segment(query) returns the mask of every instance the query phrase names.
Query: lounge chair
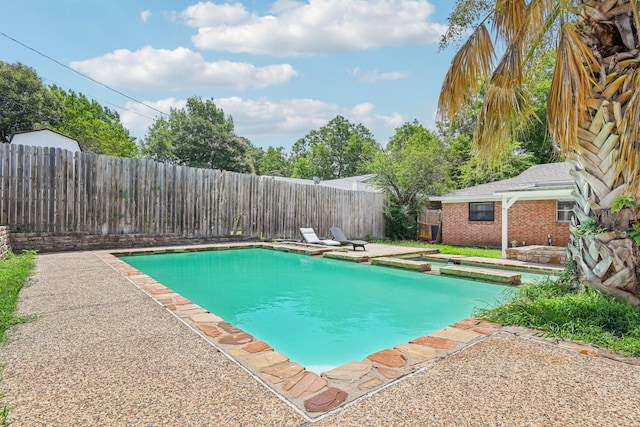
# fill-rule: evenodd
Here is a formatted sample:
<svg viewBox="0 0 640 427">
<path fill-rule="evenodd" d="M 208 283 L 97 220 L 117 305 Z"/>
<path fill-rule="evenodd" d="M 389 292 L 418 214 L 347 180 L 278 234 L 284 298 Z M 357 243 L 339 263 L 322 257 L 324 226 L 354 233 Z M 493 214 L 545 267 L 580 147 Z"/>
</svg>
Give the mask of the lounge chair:
<svg viewBox="0 0 640 427">
<path fill-rule="evenodd" d="M 334 240 L 324 239 L 319 239 L 316 234 L 313 228 L 300 228 L 300 230 L 306 243 L 314 244 L 318 244 L 330 246 L 340 246 L 340 243 Z"/>
<path fill-rule="evenodd" d="M 357 247 L 362 247 L 363 250 L 366 251 L 365 246 L 368 242 L 361 240 L 351 240 L 347 239 L 340 227 L 331 227 L 330 230 L 335 240 L 342 245 L 346 245 L 351 244 L 353 247 L 354 252 Z"/>
</svg>

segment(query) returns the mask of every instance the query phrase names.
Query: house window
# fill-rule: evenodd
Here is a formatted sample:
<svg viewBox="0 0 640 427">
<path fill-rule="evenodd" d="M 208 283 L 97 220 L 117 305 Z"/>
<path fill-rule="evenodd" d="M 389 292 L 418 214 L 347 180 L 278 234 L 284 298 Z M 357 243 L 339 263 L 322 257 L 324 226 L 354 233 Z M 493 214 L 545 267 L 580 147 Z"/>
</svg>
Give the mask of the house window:
<svg viewBox="0 0 640 427">
<path fill-rule="evenodd" d="M 469 204 L 469 221 L 494 221 L 494 202 L 474 202 Z"/>
<path fill-rule="evenodd" d="M 573 211 L 574 205 L 574 201 L 557 201 L 557 222 L 569 222 L 574 215 Z"/>
</svg>

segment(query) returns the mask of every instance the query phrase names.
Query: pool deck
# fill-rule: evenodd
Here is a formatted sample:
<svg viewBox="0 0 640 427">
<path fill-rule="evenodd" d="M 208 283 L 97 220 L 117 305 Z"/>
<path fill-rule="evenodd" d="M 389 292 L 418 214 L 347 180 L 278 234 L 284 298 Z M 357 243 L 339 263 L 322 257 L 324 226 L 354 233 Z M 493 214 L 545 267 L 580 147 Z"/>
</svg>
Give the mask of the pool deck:
<svg viewBox="0 0 640 427">
<path fill-rule="evenodd" d="M 0 360 L 4 365 L 1 387 L 12 425 L 260 425 L 299 426 L 311 423 L 321 425 L 640 425 L 640 408 L 636 397 L 640 384 L 640 359 L 619 357 L 591 346 L 541 339 L 531 330 L 509 328 L 469 319 L 422 338 L 383 351 L 320 377 L 283 358 L 263 343 L 227 324 L 130 268 L 116 265 L 120 261 L 103 251 L 38 255 L 33 283 L 22 291 L 18 313 L 37 317 L 10 330 L 7 345 L 0 349 Z M 176 248 L 157 248 L 160 252 Z"/>
</svg>

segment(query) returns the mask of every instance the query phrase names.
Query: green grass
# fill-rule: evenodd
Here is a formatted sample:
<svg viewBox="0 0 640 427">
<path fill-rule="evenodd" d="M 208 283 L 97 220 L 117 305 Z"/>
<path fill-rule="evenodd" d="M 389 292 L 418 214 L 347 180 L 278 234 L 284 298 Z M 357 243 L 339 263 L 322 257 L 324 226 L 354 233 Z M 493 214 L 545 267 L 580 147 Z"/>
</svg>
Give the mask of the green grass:
<svg viewBox="0 0 640 427">
<path fill-rule="evenodd" d="M 0 260 L 0 343 L 4 341 L 4 335 L 6 331 L 10 326 L 27 321 L 28 318 L 15 316 L 17 307 L 18 295 L 23 286 L 26 284 L 34 265 L 35 251 L 26 251 L 21 255 L 15 255 L 10 252 L 7 256 L 6 260 Z M 8 422 L 9 408 L 3 405 L 0 409 L 0 425 L 5 426 Z M 4 396 L 0 395 L 0 399 Z"/>
<path fill-rule="evenodd" d="M 626 356 L 640 357 L 640 310 L 625 301 L 621 301 L 592 288 L 580 288 L 568 270 L 557 282 L 548 281 L 515 289 L 515 298 L 512 303 L 492 309 L 480 309 L 476 315 L 491 321 L 504 325 L 515 325 L 542 331 L 549 337 L 564 339 L 594 344 Z"/>
<path fill-rule="evenodd" d="M 9 253 L 5 261 L 0 261 L 0 342 L 4 340 L 4 335 L 8 327 L 26 321 L 27 319 L 15 316 L 18 297 L 20 291 L 27 281 L 33 267 L 35 254 L 35 251 L 27 251 L 20 255 L 16 255 Z"/>
<path fill-rule="evenodd" d="M 376 243 L 393 245 L 398 246 L 413 247 L 429 249 L 438 249 L 443 254 L 455 255 L 472 256 L 491 258 L 502 258 L 502 253 L 500 249 L 493 249 L 470 247 L 454 246 L 438 244 L 432 244 L 416 241 L 377 241 Z"/>
</svg>

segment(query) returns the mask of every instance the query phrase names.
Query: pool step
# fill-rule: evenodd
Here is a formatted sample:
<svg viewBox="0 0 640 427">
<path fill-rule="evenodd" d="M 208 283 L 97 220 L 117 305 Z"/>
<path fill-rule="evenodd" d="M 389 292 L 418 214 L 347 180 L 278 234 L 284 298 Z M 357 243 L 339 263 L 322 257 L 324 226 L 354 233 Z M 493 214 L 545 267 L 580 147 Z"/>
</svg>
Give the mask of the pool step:
<svg viewBox="0 0 640 427">
<path fill-rule="evenodd" d="M 411 260 L 398 258 L 386 257 L 381 257 L 379 258 L 371 258 L 370 260 L 371 264 L 376 265 L 388 266 L 398 268 L 409 270 L 422 272 L 431 270 L 431 264 L 428 262 Z"/>
<path fill-rule="evenodd" d="M 470 268 L 459 266 L 448 266 L 440 267 L 440 273 L 443 275 L 448 275 L 473 279 L 493 282 L 511 285 L 521 285 L 521 275 L 519 274 L 482 269 L 474 268 Z"/>
<path fill-rule="evenodd" d="M 336 251 L 329 252 L 323 253 L 323 257 L 328 258 L 361 263 L 362 262 L 366 262 L 369 260 L 369 256 L 363 251 L 340 252 Z"/>
</svg>

